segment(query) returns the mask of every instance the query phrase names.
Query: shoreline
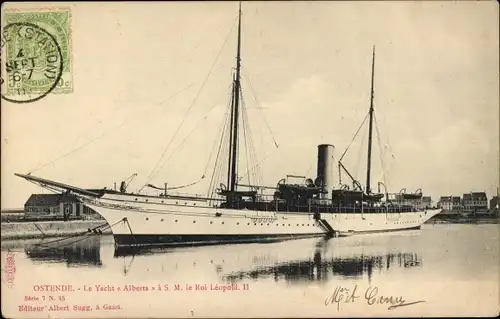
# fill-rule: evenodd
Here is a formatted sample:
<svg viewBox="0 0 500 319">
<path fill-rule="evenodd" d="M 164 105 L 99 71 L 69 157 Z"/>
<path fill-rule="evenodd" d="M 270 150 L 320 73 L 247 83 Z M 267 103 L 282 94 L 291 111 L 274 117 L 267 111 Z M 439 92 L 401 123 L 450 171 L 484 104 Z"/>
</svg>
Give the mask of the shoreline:
<svg viewBox="0 0 500 319">
<path fill-rule="evenodd" d="M 75 220 L 71 221 L 38 221 L 34 222 L 30 221 L 16 222 L 1 222 L 1 240 L 33 239 L 68 236 L 87 233 L 91 229 L 101 226 L 105 226 L 108 224 L 103 220 Z M 109 228 L 101 232 L 103 234 L 112 234 L 111 230 Z"/>
<path fill-rule="evenodd" d="M 500 220 L 498 219 L 491 219 L 471 220 L 458 220 L 442 219 L 438 219 L 434 220 L 432 219 L 428 221 L 424 224 L 468 224 L 475 225 L 496 224 L 500 224 Z"/>
<path fill-rule="evenodd" d="M 467 216 L 459 214 L 438 214 L 432 218 L 427 221 L 426 224 L 439 223 L 462 224 L 500 224 L 500 218 L 496 216 L 492 215 Z"/>
</svg>

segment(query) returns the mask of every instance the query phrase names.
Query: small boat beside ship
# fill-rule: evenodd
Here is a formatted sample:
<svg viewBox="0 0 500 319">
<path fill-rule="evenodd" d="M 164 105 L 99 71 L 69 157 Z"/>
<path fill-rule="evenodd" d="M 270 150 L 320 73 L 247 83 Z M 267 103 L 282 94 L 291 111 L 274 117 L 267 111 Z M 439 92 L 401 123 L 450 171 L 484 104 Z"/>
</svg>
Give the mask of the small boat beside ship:
<svg viewBox="0 0 500 319">
<path fill-rule="evenodd" d="M 349 172 L 342 162 L 342 156 L 338 161 L 334 160 L 334 146 L 329 144 L 319 144 L 317 156 L 317 173 L 315 179 L 288 175 L 274 186 L 252 185 L 241 185 L 238 167 L 242 115 L 241 68 L 241 4 L 238 19 L 238 33 L 236 65 L 232 81 L 232 92 L 226 134 L 220 140 L 221 149 L 226 151 L 226 158 L 218 157 L 215 162 L 226 162 L 213 174 L 222 177 L 218 187 L 214 187 L 213 192 L 204 197 L 169 193 L 169 189 L 147 184 L 150 188 L 162 190 L 160 195 L 149 195 L 127 192 L 126 187 L 121 187 L 120 191 L 105 189 L 86 189 L 27 174 L 15 174 L 22 178 L 50 189 L 74 194 L 89 207 L 101 215 L 111 227 L 116 247 L 130 247 L 260 242 L 320 236 L 348 236 L 359 233 L 392 231 L 416 229 L 442 210 L 422 206 L 422 194 L 420 190 L 410 194 L 403 192 L 391 194 L 380 189 L 383 183 L 378 184 L 378 191 L 374 192 L 371 187 L 371 163 L 374 108 L 374 83 L 375 49 L 373 51 L 370 106 L 367 116 L 369 120 L 368 149 L 366 184 L 362 186 Z M 345 183 L 340 179 L 343 174 L 349 176 L 349 183 Z M 338 183 L 334 178 L 337 167 L 339 176 Z"/>
</svg>

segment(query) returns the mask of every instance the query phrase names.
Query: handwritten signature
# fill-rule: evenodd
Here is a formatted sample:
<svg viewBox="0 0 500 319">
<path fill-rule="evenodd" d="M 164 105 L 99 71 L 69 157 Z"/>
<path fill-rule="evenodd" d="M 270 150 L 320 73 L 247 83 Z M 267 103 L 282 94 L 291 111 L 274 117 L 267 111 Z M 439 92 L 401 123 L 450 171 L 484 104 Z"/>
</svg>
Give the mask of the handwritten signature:
<svg viewBox="0 0 500 319">
<path fill-rule="evenodd" d="M 363 297 L 357 294 L 358 286 L 354 284 L 354 287 L 350 288 L 339 286 L 336 287 L 332 295 L 326 297 L 324 301 L 325 306 L 336 304 L 337 310 L 339 312 L 342 304 L 354 303 L 359 299 L 364 301 L 369 306 L 380 304 L 381 305 L 388 305 L 388 310 L 393 310 L 397 308 L 416 304 L 426 302 L 422 300 L 416 301 L 407 301 L 401 296 L 386 296 L 379 294 L 379 289 L 375 286 L 371 286 L 365 290 Z"/>
</svg>

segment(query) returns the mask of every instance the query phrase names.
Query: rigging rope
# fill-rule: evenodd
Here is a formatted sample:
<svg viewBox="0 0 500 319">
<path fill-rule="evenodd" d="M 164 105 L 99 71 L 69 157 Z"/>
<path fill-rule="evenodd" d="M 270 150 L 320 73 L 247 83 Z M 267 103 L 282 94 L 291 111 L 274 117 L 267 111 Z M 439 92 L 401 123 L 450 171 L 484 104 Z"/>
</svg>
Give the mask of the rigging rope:
<svg viewBox="0 0 500 319">
<path fill-rule="evenodd" d="M 253 171 L 251 167 L 249 168 L 252 172 L 253 178 L 253 182 L 257 185 L 263 184 L 262 183 L 262 176 L 260 171 L 260 167 L 256 165 L 258 163 L 257 154 L 257 153 L 254 141 L 252 131 L 250 128 L 250 123 L 247 110 L 245 110 L 244 114 L 245 120 L 244 124 L 245 123 L 247 127 L 248 134 L 249 148 L 250 162 L 254 167 Z M 243 99 L 243 93 L 242 95 L 242 101 Z"/>
<path fill-rule="evenodd" d="M 245 162 L 247 170 L 248 172 L 250 163 L 249 165 L 250 160 L 249 155 L 249 150 L 247 136 L 247 124 L 245 120 L 246 120 L 246 107 L 243 98 L 242 94 L 239 95 L 241 95 L 242 113 L 242 119 L 243 137 L 245 145 Z M 251 181 L 250 176 L 249 174 L 247 180 L 248 185 L 251 185 Z"/>
<path fill-rule="evenodd" d="M 279 146 L 276 140 L 269 124 L 264 114 L 261 110 L 262 107 L 256 95 L 252 85 L 250 79 L 247 75 L 245 70 L 244 70 L 243 74 L 249 86 L 251 92 L 258 107 L 257 110 L 262 113 L 260 113 L 270 133 L 276 148 L 280 147 Z"/>
<path fill-rule="evenodd" d="M 369 114 L 368 112 L 363 121 L 356 132 L 351 141 L 342 155 L 339 160 L 340 161 L 341 161 L 347 152 L 349 148 L 358 134 L 361 129 L 369 116 Z"/>
<path fill-rule="evenodd" d="M 389 187 L 387 186 L 386 173 L 386 168 L 385 163 L 383 159 L 383 151 L 381 142 L 380 137 L 379 125 L 378 124 L 375 112 L 374 113 L 374 118 L 377 136 L 378 144 L 379 144 L 380 158 L 381 163 L 382 167 L 382 175 L 385 187 Z"/>
<path fill-rule="evenodd" d="M 167 190 L 171 190 L 180 189 L 195 185 L 199 183 L 204 177 L 203 178 L 194 182 L 187 184 L 179 186 L 169 187 L 167 187 Z M 152 184 L 147 184 L 146 186 L 151 188 L 161 190 L 165 190 L 165 188 L 158 187 Z"/>
<path fill-rule="evenodd" d="M 127 119 L 120 124 L 107 131 L 104 132 L 88 142 L 83 144 L 76 148 L 48 162 L 42 165 L 39 165 L 35 168 L 30 171 L 29 174 L 33 173 L 64 158 L 78 151 L 113 132 L 115 129 L 119 129 L 126 125 L 129 121 L 137 118 L 144 114 L 147 111 L 155 107 L 161 106 L 163 103 L 168 101 L 172 99 L 195 84 L 195 81 L 175 93 L 171 95 L 166 99 L 160 103 L 137 113 L 133 116 Z"/>
<path fill-rule="evenodd" d="M 102 120 L 98 120 L 97 122 L 92 125 L 87 129 L 82 131 L 70 144 L 69 142 L 69 146 L 72 146 L 79 140 L 84 136 L 91 132 L 94 132 L 96 127 L 100 125 L 102 122 Z M 200 41 L 196 46 L 193 46 L 185 56 L 187 56 L 190 54 L 199 47 L 200 47 L 201 43 Z M 39 167 L 44 164 L 39 164 L 30 172 L 34 172 L 42 168 L 43 167 Z M 111 109 L 112 114 L 115 110 L 122 109 L 121 104 L 117 106 Z M 163 70 L 163 72 L 167 72 L 173 68 L 174 67 L 178 65 L 179 64 L 175 64 L 165 70 Z M 65 147 L 66 150 L 69 147 Z M 155 105 L 157 106 L 161 105 L 160 103 L 159 105 Z"/>
<path fill-rule="evenodd" d="M 212 65 L 201 86 L 199 90 L 188 109 L 183 118 L 169 142 L 163 151 L 160 158 L 149 175 L 147 180 L 145 184 L 139 191 L 140 193 L 145 186 L 145 185 L 149 183 L 152 179 L 153 174 L 155 174 L 159 164 L 160 164 L 170 146 L 180 130 L 186 119 L 188 115 L 197 101 L 211 74 L 224 48 L 235 25 L 237 19 L 235 19 L 217 55 L 215 60 Z"/>
<path fill-rule="evenodd" d="M 185 143 L 190 136 L 195 132 L 199 125 L 205 121 L 208 117 L 212 110 L 216 109 L 215 108 L 218 104 L 219 100 L 217 100 L 208 111 L 204 117 L 198 122 L 190 132 L 182 141 L 179 145 L 159 168 L 155 174 L 151 177 L 151 180 L 158 176 L 158 175 L 163 168 L 170 160 L 185 144 Z M 206 168 L 205 169 L 201 178 L 203 179 L 205 178 Z"/>
<path fill-rule="evenodd" d="M 217 184 L 222 184 L 226 181 L 223 178 L 224 174 L 228 169 L 229 162 L 224 160 L 219 160 L 218 158 L 220 154 L 229 152 L 229 134 L 227 134 L 227 130 L 230 125 L 228 124 L 223 134 L 224 135 L 222 140 L 220 146 L 223 146 L 218 150 L 220 151 L 216 159 L 216 164 L 214 167 L 214 171 L 211 182 L 208 192 L 208 198 L 214 198 L 218 195 L 217 192 Z M 228 112 L 227 120 L 229 124 L 230 120 L 230 116 Z"/>
<path fill-rule="evenodd" d="M 360 144 L 358 153 L 358 157 L 355 168 L 354 169 L 355 174 L 354 175 L 356 178 L 356 180 L 359 180 L 359 171 L 362 155 L 361 157 L 362 150 L 366 140 L 367 136 L 367 134 L 362 134 L 363 137 Z"/>
<path fill-rule="evenodd" d="M 220 146 L 223 146 L 218 150 L 220 151 L 216 159 L 216 164 L 214 167 L 214 171 L 208 192 L 208 198 L 214 198 L 218 195 L 217 192 L 217 184 L 222 184 L 226 182 L 224 178 L 224 172 L 227 172 L 229 165 L 229 161 L 221 160 L 218 158 L 220 154 L 229 152 L 229 134 L 227 134 L 227 130 L 229 126 L 229 123 L 223 134 L 224 135 L 222 140 Z M 227 120 L 230 121 L 230 116 L 228 112 Z"/>
<path fill-rule="evenodd" d="M 214 142 L 212 148 L 212 152 L 211 152 L 206 164 L 204 171 L 204 175 L 205 175 L 207 171 L 211 161 L 214 153 L 217 148 L 216 147 L 218 139 L 216 138 L 215 137 Z M 219 136 L 221 136 L 221 140 L 224 133 L 225 123 L 228 112 L 226 110 L 220 131 Z M 229 91 L 228 95 L 229 97 L 229 102 L 231 99 L 231 92 Z M 220 150 L 220 146 L 218 149 L 218 152 L 216 158 L 217 159 L 219 155 Z M 213 180 L 213 176 L 212 174 L 212 178 Z"/>
<path fill-rule="evenodd" d="M 258 163 L 256 147 L 255 148 L 255 143 L 253 137 L 252 131 L 249 130 L 249 137 L 251 153 L 250 152 L 251 158 L 251 162 L 256 164 Z M 256 165 L 254 165 L 253 173 L 254 175 L 254 182 L 259 185 L 263 184 L 262 183 L 262 175 L 260 170 L 260 166 Z M 247 125 L 249 125 L 248 114 L 245 114 L 247 118 Z"/>
<path fill-rule="evenodd" d="M 207 113 L 195 126 L 189 134 L 188 134 L 177 148 L 169 157 L 159 169 L 157 173 L 153 178 L 155 178 L 161 170 L 170 160 L 176 153 L 178 151 L 182 148 L 187 139 L 191 136 L 201 123 L 208 118 L 209 113 L 216 107 L 219 101 L 218 99 L 212 106 Z M 211 158 L 212 158 L 216 140 L 215 139 L 213 149 L 210 155 L 202 175 L 200 179 L 194 182 L 185 185 L 172 187 L 168 187 L 168 190 L 179 189 L 184 188 L 195 185 L 199 183 L 206 178 L 206 174 Z M 149 183 L 145 186 L 157 189 L 161 190 L 165 190 Z"/>
<path fill-rule="evenodd" d="M 212 175 L 209 185 L 207 197 L 212 198 L 211 195 L 213 195 L 215 191 L 215 184 L 220 181 L 220 177 L 223 167 L 223 161 L 219 161 L 219 157 L 223 148 L 225 150 L 227 136 L 226 131 L 230 125 L 230 113 L 228 108 L 225 113 L 225 119 L 222 123 L 221 131 L 220 136 L 220 142 L 219 144 Z M 232 92 L 229 92 L 228 104 L 231 105 L 232 96 Z M 214 140 L 215 143 L 218 140 Z"/>
<path fill-rule="evenodd" d="M 70 245 L 83 240 L 88 239 L 88 238 L 102 233 L 102 231 L 112 227 L 113 226 L 123 221 L 123 219 L 118 221 L 111 225 L 108 225 L 108 223 L 105 223 L 101 225 L 95 227 L 84 232 L 79 233 L 60 238 L 46 242 L 35 245 L 36 246 L 47 246 L 47 244 L 56 243 L 65 240 L 82 236 L 84 236 L 83 237 L 76 240 L 58 245 L 48 247 L 45 249 L 50 249 L 62 247 Z M 105 227 L 101 229 L 98 229 L 102 227 Z M 97 231 L 101 231 L 98 234 Z"/>
<path fill-rule="evenodd" d="M 56 194 L 60 194 L 62 195 L 61 189 L 58 189 L 57 187 L 49 185 L 43 184 L 43 183 L 30 180 L 27 181 L 35 185 L 39 186 L 52 192 Z"/>
<path fill-rule="evenodd" d="M 256 148 L 255 145 L 252 134 L 252 131 L 249 126 L 250 121 L 249 121 L 248 117 L 248 113 L 246 109 L 245 110 L 243 114 L 244 116 L 244 124 L 248 126 L 247 127 L 250 151 L 250 162 L 253 163 L 258 163 L 257 154 Z M 254 179 L 254 183 L 257 185 L 261 185 L 262 183 L 262 176 L 259 165 L 253 165 L 253 170 L 251 166 L 248 171 L 250 173 L 251 171 Z M 241 91 L 241 98 L 244 103 L 244 101 L 243 94 Z"/>
<path fill-rule="evenodd" d="M 392 158 L 395 159 L 395 156 L 389 139 L 389 134 L 386 134 L 387 146 L 388 144 L 389 151 L 391 155 Z M 386 127 L 386 125 L 383 126 Z M 383 118 L 382 119 L 383 121 Z"/>
<path fill-rule="evenodd" d="M 272 151 L 267 155 L 258 163 L 252 168 L 255 168 L 260 167 L 261 164 L 266 160 L 273 154 L 275 150 Z M 244 178 L 249 172 L 248 170 L 244 175 L 239 178 Z"/>
<path fill-rule="evenodd" d="M 71 154 L 103 137 L 108 134 L 104 134 L 103 136 L 99 136 L 90 142 L 85 144 L 78 148 L 68 152 L 52 161 L 45 164 L 40 164 L 28 172 L 32 173 L 37 171 Z M 93 132 L 95 127 L 101 123 L 101 119 L 93 125 L 91 125 L 89 129 L 85 130 L 74 139 L 69 145 L 71 146 L 85 135 L 86 135 L 90 132 Z M 138 117 L 143 113 L 149 110 L 149 109 L 163 105 L 163 103 L 171 99 L 172 96 L 162 102 L 147 109 L 142 112 L 140 112 L 133 117 L 128 120 L 134 119 Z M 198 45 L 194 46 L 184 57 L 188 55 L 198 48 L 202 44 L 199 41 Z M 163 71 L 165 72 L 169 70 L 178 65 L 178 63 Z M 182 91 L 189 88 L 196 83 L 193 83 L 181 90 Z M 110 110 L 114 111 L 122 107 L 118 106 Z M 174 94 L 175 97 L 180 92 Z M 120 125 L 114 128 L 120 128 Z M 233 29 L 235 24 L 233 23 Z M 129 122 L 127 120 L 124 122 Z"/>
</svg>

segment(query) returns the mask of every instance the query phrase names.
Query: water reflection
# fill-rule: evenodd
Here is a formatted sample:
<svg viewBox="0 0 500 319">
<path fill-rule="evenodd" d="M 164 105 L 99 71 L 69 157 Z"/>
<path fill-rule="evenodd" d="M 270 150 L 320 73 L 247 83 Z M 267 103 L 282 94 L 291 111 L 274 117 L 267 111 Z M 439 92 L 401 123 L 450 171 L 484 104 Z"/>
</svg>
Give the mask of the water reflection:
<svg viewBox="0 0 500 319">
<path fill-rule="evenodd" d="M 419 267 L 422 265 L 422 261 L 417 254 L 411 253 L 392 253 L 384 255 L 360 255 L 353 257 L 336 257 L 330 258 L 322 255 L 321 251 L 317 249 L 313 258 L 306 260 L 299 260 L 282 262 L 266 267 L 261 267 L 251 270 L 239 271 L 223 276 L 223 279 L 232 282 L 249 278 L 254 279 L 272 278 L 276 281 L 283 280 L 292 282 L 307 281 L 317 281 L 322 282 L 330 280 L 332 276 L 336 275 L 347 278 L 360 278 L 366 274 L 369 281 L 371 281 L 374 270 L 387 271 L 392 267 L 404 268 Z"/>
<path fill-rule="evenodd" d="M 100 242 L 100 238 L 96 237 L 86 239 L 83 241 L 74 242 L 46 241 L 48 242 L 41 241 L 35 244 L 25 247 L 24 252 L 29 259 L 36 262 L 49 262 L 66 263 L 68 267 L 79 267 L 83 266 L 94 267 L 100 267 L 103 265 L 100 253 L 101 247 Z"/>
<path fill-rule="evenodd" d="M 198 272 L 211 270 L 221 281 L 230 282 L 249 280 L 270 279 L 294 283 L 316 282 L 323 283 L 328 281 L 335 277 L 358 279 L 366 276 L 370 283 L 374 275 L 398 269 L 408 269 L 422 266 L 422 259 L 417 253 L 408 251 L 408 246 L 388 252 L 386 248 L 386 242 L 377 242 L 372 245 L 358 245 L 354 242 L 344 241 L 337 239 L 326 240 L 322 239 L 314 239 L 255 245 L 232 245 L 190 248 L 175 248 L 151 250 L 133 250 L 115 249 L 114 257 L 124 261 L 124 274 L 129 273 L 132 268 L 139 269 L 146 269 L 150 274 L 161 267 L 161 272 L 167 271 L 172 274 Z"/>
<path fill-rule="evenodd" d="M 141 280 L 157 276 L 175 278 L 181 276 L 188 278 L 197 276 L 201 278 L 210 277 L 225 282 L 268 279 L 293 283 L 304 283 L 311 282 L 324 283 L 333 279 L 361 279 L 371 281 L 374 276 L 394 271 L 422 267 L 422 259 L 418 253 L 411 250 L 412 235 L 393 237 L 366 237 L 362 239 L 306 239 L 278 243 L 227 245 L 199 247 L 185 247 L 148 250 L 114 249 L 112 238 L 91 237 L 84 240 L 55 241 L 51 240 L 41 241 L 24 246 L 25 255 L 35 263 L 64 263 L 69 267 L 102 267 L 103 263 L 127 276 L 132 272 L 134 278 Z"/>
</svg>

